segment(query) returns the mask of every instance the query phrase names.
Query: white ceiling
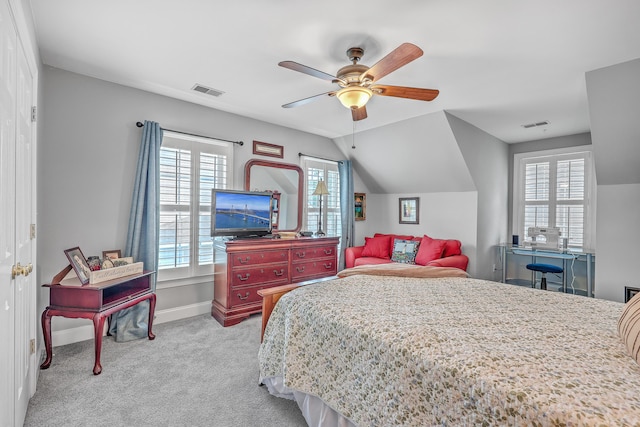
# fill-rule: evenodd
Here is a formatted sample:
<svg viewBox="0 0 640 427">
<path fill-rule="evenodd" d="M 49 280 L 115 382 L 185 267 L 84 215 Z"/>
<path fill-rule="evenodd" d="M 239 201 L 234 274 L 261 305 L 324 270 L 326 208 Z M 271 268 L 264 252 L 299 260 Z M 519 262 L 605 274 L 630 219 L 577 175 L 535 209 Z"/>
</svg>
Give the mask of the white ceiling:
<svg viewBox="0 0 640 427">
<path fill-rule="evenodd" d="M 384 84 L 440 89 L 440 96 L 431 102 L 375 96 L 367 106 L 368 118 L 356 124 L 355 132 L 377 127 L 444 109 L 508 143 L 586 132 L 590 130 L 584 72 L 640 58 L 640 0 L 380 0 L 356 1 L 247 0 L 225 1 L 195 0 L 31 0 L 38 43 L 44 64 L 332 138 L 353 133 L 351 113 L 334 98 L 325 97 L 306 105 L 284 110 L 280 105 L 335 89 L 333 83 L 279 67 L 278 62 L 289 59 L 331 74 L 349 62 L 344 51 L 355 45 L 366 49 L 362 63 L 370 66 L 404 42 L 411 42 L 424 49 L 424 55 L 379 81 Z M 217 99 L 190 90 L 196 83 L 226 92 Z M 548 120 L 548 126 L 525 129 L 520 125 Z"/>
</svg>

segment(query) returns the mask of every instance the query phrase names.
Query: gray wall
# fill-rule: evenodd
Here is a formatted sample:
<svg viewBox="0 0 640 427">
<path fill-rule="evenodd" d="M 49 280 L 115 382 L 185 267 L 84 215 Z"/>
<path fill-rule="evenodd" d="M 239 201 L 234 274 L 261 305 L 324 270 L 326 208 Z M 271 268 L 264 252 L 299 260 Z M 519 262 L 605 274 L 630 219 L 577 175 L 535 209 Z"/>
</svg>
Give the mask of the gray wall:
<svg viewBox="0 0 640 427">
<path fill-rule="evenodd" d="M 640 128 L 638 124 L 640 117 L 640 58 L 632 61 L 588 72 L 586 78 L 598 188 L 596 236 L 597 240 L 596 277 L 596 297 L 618 301 L 624 301 L 624 286 L 640 288 L 636 265 L 640 256 L 640 164 Z"/>
<path fill-rule="evenodd" d="M 159 122 L 165 128 L 245 142 L 244 147 L 234 147 L 234 188 L 242 188 L 244 184 L 244 165 L 247 160 L 258 157 L 252 154 L 252 140 L 256 140 L 283 145 L 285 158 L 277 161 L 299 164 L 298 152 L 340 159 L 342 155 L 330 139 L 258 121 L 50 67 L 44 67 L 42 74 L 42 95 L 38 161 L 38 283 L 46 283 L 68 263 L 62 250 L 79 245 L 85 256 L 100 255 L 103 250 L 124 248 L 141 130 L 134 125 L 138 121 L 151 120 Z M 212 301 L 213 288 L 209 277 L 200 282 L 168 286 L 158 283 L 158 312 L 169 311 L 177 308 Z M 52 323 L 55 330 L 77 327 L 87 322 L 61 318 Z M 47 289 L 41 291 L 38 304 L 41 311 L 48 302 Z"/>
<path fill-rule="evenodd" d="M 472 125 L 448 113 L 447 117 L 475 184 L 477 191 L 477 220 L 474 224 L 477 228 L 477 238 L 474 277 L 492 280 L 500 280 L 501 274 L 494 267 L 500 264 L 496 245 L 503 243 L 507 240 L 508 197 L 508 177 L 509 150 L 507 144 Z"/>
<path fill-rule="evenodd" d="M 464 253 L 470 257 L 469 273 L 474 275 L 477 236 L 476 227 L 477 200 L 474 183 L 445 114 L 441 111 L 355 134 L 356 149 L 352 149 L 352 135 L 334 140 L 342 152 L 353 161 L 354 170 L 362 180 L 361 189 L 356 181 L 355 191 L 371 190 L 367 197 L 367 220 L 355 222 L 355 244 L 364 244 L 364 238 L 377 232 L 422 235 L 426 234 L 436 238 L 454 238 L 462 241 Z M 420 197 L 420 219 L 417 225 L 399 224 L 399 197 Z"/>
<path fill-rule="evenodd" d="M 513 234 L 513 185 L 514 163 L 514 155 L 521 153 L 531 153 L 541 151 L 586 145 L 591 145 L 591 133 L 583 133 L 568 136 L 534 140 L 516 144 L 509 144 L 508 187 L 508 204 L 509 208 L 508 215 L 508 226 L 509 234 Z"/>
<path fill-rule="evenodd" d="M 356 134 L 356 150 L 351 149 L 352 141 L 351 137 L 336 139 L 336 143 L 353 161 L 358 174 L 373 192 L 367 201 L 367 221 L 356 223 L 356 242 L 363 243 L 364 236 L 372 236 L 375 232 L 400 233 L 418 235 L 426 234 L 438 238 L 455 238 L 461 240 L 464 253 L 470 257 L 468 272 L 475 278 L 498 279 L 499 273 L 492 268 L 498 263 L 496 245 L 507 238 L 508 149 L 507 144 L 458 118 L 442 111 Z M 399 197 L 420 197 L 420 225 L 398 224 L 398 201 Z"/>
</svg>

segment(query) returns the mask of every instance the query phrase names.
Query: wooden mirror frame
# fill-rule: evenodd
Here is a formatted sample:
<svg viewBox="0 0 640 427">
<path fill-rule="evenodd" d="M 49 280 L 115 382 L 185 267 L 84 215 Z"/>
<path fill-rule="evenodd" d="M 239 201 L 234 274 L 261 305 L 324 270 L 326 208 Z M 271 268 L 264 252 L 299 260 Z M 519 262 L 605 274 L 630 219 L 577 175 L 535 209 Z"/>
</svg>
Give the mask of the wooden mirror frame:
<svg viewBox="0 0 640 427">
<path fill-rule="evenodd" d="M 298 165 L 254 159 L 246 162 L 245 167 L 245 190 L 251 191 L 251 184 L 250 180 L 251 172 L 251 168 L 254 166 L 273 167 L 272 168 L 292 170 L 298 173 L 298 192 L 297 225 L 295 229 L 282 229 L 278 231 L 293 231 L 297 232 L 301 230 L 302 226 L 303 203 L 304 187 L 304 172 Z"/>
</svg>

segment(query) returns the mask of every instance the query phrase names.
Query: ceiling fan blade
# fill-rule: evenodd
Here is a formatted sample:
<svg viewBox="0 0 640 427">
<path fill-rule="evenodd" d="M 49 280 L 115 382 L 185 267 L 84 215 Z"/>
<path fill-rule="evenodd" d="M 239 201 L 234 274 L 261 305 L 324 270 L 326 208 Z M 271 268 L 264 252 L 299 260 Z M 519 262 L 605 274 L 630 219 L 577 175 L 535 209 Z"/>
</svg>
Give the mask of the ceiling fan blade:
<svg viewBox="0 0 640 427">
<path fill-rule="evenodd" d="M 363 106 L 357 109 L 352 109 L 352 115 L 353 121 L 357 121 L 362 120 L 367 118 L 367 115 L 366 106 Z"/>
<path fill-rule="evenodd" d="M 423 55 L 423 51 L 417 46 L 410 43 L 404 43 L 391 52 L 371 67 L 361 75 L 361 81 L 366 78 L 376 81 Z"/>
<path fill-rule="evenodd" d="M 332 75 L 298 63 L 293 61 L 281 61 L 278 65 L 282 67 L 286 68 L 306 74 L 325 80 L 332 81 L 336 79 L 336 77 Z"/>
<path fill-rule="evenodd" d="M 439 90 L 431 89 L 415 88 L 399 86 L 379 85 L 374 85 L 369 88 L 377 95 L 388 96 L 427 101 L 431 101 L 437 97 L 439 93 Z"/>
<path fill-rule="evenodd" d="M 311 102 L 316 100 L 324 96 L 333 96 L 335 95 L 335 91 L 332 91 L 328 92 L 316 95 L 289 103 L 282 105 L 283 108 L 289 108 L 304 105 Z"/>
</svg>

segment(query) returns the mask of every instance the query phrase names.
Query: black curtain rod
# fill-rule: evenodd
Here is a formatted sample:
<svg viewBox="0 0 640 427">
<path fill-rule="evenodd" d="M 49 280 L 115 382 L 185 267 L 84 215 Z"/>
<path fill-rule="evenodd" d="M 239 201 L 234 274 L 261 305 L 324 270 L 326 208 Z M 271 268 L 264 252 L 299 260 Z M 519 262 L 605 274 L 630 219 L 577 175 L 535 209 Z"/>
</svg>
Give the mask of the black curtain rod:
<svg viewBox="0 0 640 427">
<path fill-rule="evenodd" d="M 334 162 L 339 163 L 344 163 L 341 161 L 336 160 L 325 158 L 324 158 L 308 154 L 305 154 L 300 152 L 298 153 L 299 157 L 305 156 L 307 157 L 311 157 L 316 159 Z"/>
<path fill-rule="evenodd" d="M 233 143 L 241 146 L 245 145 L 243 141 L 233 141 L 224 139 L 201 135 L 174 130 L 171 129 L 161 128 L 164 131 L 168 131 L 172 132 L 186 135 L 199 137 L 218 140 Z M 144 125 L 143 123 L 138 121 L 136 124 L 137 127 L 143 127 Z"/>
</svg>

